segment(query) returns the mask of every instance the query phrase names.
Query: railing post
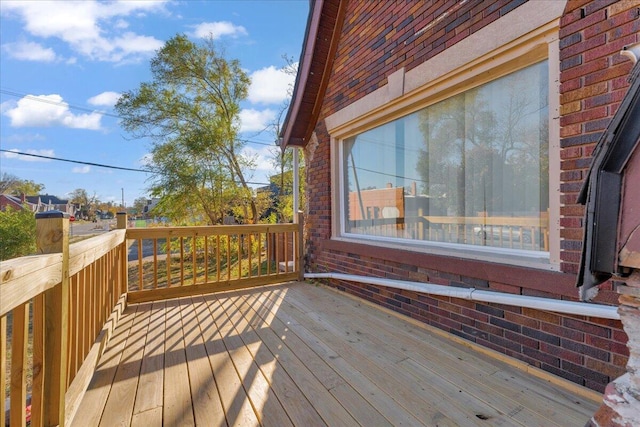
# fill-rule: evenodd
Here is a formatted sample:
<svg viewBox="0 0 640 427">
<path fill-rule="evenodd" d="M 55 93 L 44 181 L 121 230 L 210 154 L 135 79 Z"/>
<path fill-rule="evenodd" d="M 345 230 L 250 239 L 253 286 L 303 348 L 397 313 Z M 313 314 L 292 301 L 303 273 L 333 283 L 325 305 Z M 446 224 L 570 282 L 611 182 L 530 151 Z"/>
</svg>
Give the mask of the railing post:
<svg viewBox="0 0 640 427">
<path fill-rule="evenodd" d="M 296 253 L 298 269 L 298 280 L 303 282 L 304 278 L 304 274 L 305 270 L 304 261 L 304 215 L 300 210 L 297 214 L 298 236 L 296 243 Z"/>
<path fill-rule="evenodd" d="M 125 235 L 125 238 L 122 249 L 121 254 L 121 262 L 120 264 L 121 276 L 119 279 L 121 284 L 120 295 L 128 292 L 128 273 L 127 244 L 127 240 Z M 127 212 L 118 212 L 116 215 L 117 220 L 116 229 L 127 229 Z"/>
<path fill-rule="evenodd" d="M 58 211 L 48 211 L 36 214 L 36 243 L 38 252 L 43 254 L 56 253 L 62 253 L 61 283 L 44 292 L 44 320 L 45 332 L 44 336 L 43 393 L 43 426 L 64 426 L 65 420 L 65 395 L 66 391 L 68 339 L 69 311 L 69 214 Z"/>
<path fill-rule="evenodd" d="M 117 212 L 116 215 L 117 222 L 116 227 L 118 229 L 126 229 L 127 227 L 127 213 L 125 212 Z"/>
</svg>

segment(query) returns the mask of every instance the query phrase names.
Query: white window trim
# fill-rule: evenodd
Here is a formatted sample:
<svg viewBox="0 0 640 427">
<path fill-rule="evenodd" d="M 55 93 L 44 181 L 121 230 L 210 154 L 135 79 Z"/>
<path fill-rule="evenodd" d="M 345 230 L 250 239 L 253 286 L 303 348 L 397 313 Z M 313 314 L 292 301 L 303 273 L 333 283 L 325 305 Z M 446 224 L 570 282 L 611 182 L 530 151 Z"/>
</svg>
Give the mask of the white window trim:
<svg viewBox="0 0 640 427">
<path fill-rule="evenodd" d="M 432 253 L 559 271 L 560 261 L 560 166 L 559 85 L 559 44 L 558 37 L 559 19 L 564 9 L 565 1 L 530 1 L 443 52 L 408 72 L 401 69 L 387 76 L 387 84 L 326 118 L 325 123 L 331 138 L 331 168 L 332 190 L 332 239 L 374 244 Z M 455 95 L 545 59 L 549 61 L 549 252 L 518 251 L 434 242 L 415 242 L 345 233 L 343 189 L 344 179 L 341 169 L 343 154 L 341 140 L 396 119 Z"/>
</svg>

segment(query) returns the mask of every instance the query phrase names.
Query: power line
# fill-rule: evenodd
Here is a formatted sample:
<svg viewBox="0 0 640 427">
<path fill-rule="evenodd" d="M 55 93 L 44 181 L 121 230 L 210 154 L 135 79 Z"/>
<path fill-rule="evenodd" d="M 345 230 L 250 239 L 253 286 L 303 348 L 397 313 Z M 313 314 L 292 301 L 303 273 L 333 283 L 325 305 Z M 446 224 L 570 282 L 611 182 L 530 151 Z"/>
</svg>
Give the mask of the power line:
<svg viewBox="0 0 640 427">
<path fill-rule="evenodd" d="M 0 152 L 12 153 L 13 154 L 32 157 L 59 161 L 72 163 L 93 166 L 119 170 L 132 171 L 136 172 L 155 173 L 149 170 L 129 168 L 102 164 L 75 160 L 59 158 L 48 156 L 30 153 L 25 153 L 11 150 L 1 149 L 0 148 Z"/>
<path fill-rule="evenodd" d="M 156 174 L 160 174 L 160 172 L 155 172 L 150 170 L 144 169 L 138 169 L 109 165 L 101 164 L 92 162 L 88 162 L 76 160 L 66 159 L 42 155 L 30 153 L 25 153 L 11 150 L 1 149 L 0 148 L 0 152 L 4 152 L 19 155 L 45 159 L 65 162 L 86 165 L 118 170 L 149 173 Z M 249 181 L 244 181 L 248 184 L 255 185 L 270 185 L 270 183 L 255 182 Z"/>
</svg>

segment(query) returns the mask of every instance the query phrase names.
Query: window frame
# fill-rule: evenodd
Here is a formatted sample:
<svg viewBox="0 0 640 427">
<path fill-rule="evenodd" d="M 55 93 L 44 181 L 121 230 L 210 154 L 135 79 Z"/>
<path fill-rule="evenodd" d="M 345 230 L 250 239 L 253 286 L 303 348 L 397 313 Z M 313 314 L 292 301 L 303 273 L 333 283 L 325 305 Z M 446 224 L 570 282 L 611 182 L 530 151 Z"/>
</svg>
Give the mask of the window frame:
<svg viewBox="0 0 640 427">
<path fill-rule="evenodd" d="M 532 22 L 536 29 L 517 28 L 523 34 L 514 38 L 514 34 L 501 34 L 500 29 L 509 28 L 508 18 L 515 20 L 519 18 L 519 14 L 529 14 L 524 4 L 521 11 L 514 11 L 440 54 L 408 72 L 401 69 L 388 76 L 388 81 L 386 85 L 326 118 L 327 128 L 331 138 L 331 180 L 338 185 L 332 185 L 332 239 L 346 241 L 380 245 L 385 247 L 510 264 L 556 271 L 560 271 L 560 208 L 559 85 L 559 66 L 558 19 L 553 19 L 545 24 Z M 534 64 L 548 59 L 549 109 L 549 252 L 512 249 L 362 235 L 346 232 L 345 223 L 344 140 L 412 113 L 458 94 Z M 491 39 L 484 50 L 477 48 L 479 40 Z M 447 59 L 452 56 L 459 59 L 457 64 L 447 65 Z M 480 52 L 459 60 L 460 56 L 466 52 Z"/>
</svg>

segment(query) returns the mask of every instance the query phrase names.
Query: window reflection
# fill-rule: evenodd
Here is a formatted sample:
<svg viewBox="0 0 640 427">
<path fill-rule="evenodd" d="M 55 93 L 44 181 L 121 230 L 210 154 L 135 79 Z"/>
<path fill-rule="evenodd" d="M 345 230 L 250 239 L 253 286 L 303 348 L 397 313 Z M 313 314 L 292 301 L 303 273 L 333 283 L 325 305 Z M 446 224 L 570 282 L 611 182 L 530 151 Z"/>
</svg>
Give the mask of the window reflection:
<svg viewBox="0 0 640 427">
<path fill-rule="evenodd" d="M 489 246 L 548 252 L 548 63 L 544 61 L 452 97 L 402 118 L 370 130 L 344 141 L 345 211 L 345 231 L 349 233 L 459 244 Z"/>
</svg>

